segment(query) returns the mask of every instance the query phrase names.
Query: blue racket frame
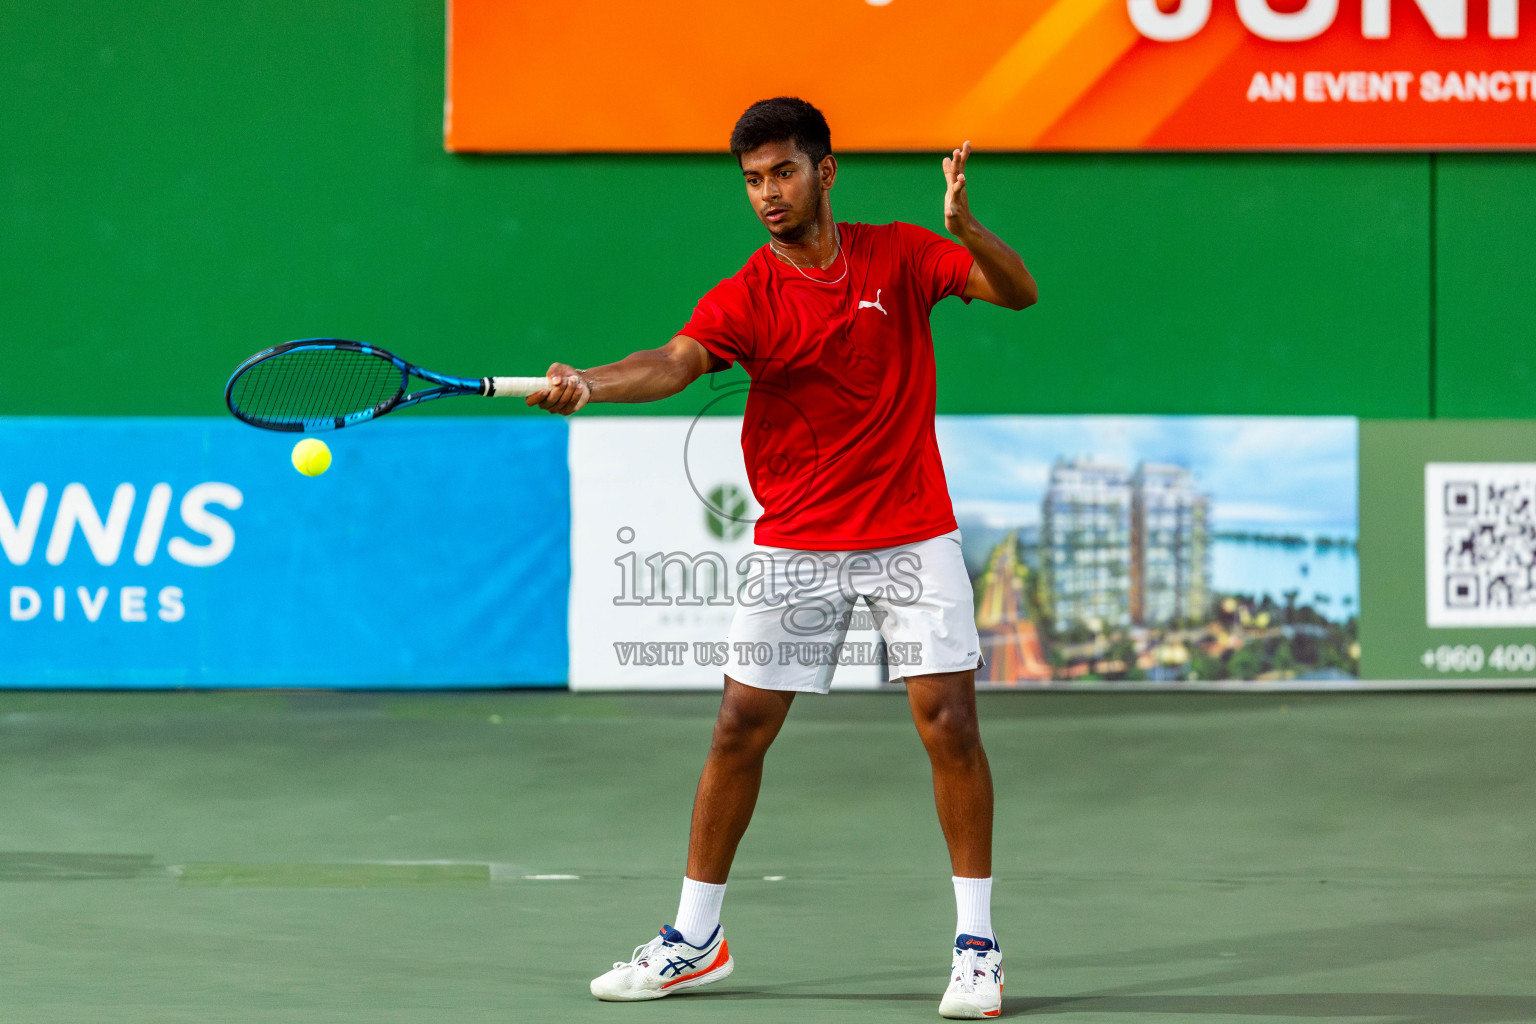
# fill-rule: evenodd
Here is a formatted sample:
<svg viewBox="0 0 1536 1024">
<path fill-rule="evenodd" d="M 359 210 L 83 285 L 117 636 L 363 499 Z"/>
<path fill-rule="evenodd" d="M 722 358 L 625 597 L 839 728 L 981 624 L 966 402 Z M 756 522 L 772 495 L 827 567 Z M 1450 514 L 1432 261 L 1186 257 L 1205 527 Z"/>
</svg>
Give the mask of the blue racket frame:
<svg viewBox="0 0 1536 1024">
<path fill-rule="evenodd" d="M 457 395 L 484 395 L 488 393 L 488 381 L 484 378 L 465 378 L 433 372 L 410 363 L 382 348 L 344 339 L 314 338 L 287 342 L 257 353 L 240 364 L 225 385 L 225 402 L 232 415 L 250 425 L 277 431 L 313 433 L 335 430 L 370 421 L 389 412 L 439 398 Z M 257 364 L 295 352 L 322 350 L 340 350 L 356 352 L 393 363 L 401 372 L 400 390 L 391 398 L 370 408 L 327 421 L 308 424 L 274 422 L 246 415 L 234 405 L 233 390 L 236 380 Z M 409 393 L 405 391 L 411 375 L 437 386 Z"/>
</svg>

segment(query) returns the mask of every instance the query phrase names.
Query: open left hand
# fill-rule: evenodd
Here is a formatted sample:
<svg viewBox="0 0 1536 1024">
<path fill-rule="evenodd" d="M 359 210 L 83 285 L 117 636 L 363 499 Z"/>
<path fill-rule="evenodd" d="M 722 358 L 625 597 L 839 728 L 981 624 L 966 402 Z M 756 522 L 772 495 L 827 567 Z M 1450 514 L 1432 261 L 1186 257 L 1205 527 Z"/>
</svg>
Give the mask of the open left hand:
<svg viewBox="0 0 1536 1024">
<path fill-rule="evenodd" d="M 974 219 L 970 211 L 966 186 L 965 166 L 971 151 L 971 144 L 967 140 L 961 148 L 955 150 L 943 160 L 943 169 L 947 184 L 944 206 L 945 228 L 958 237 L 973 224 Z"/>
</svg>

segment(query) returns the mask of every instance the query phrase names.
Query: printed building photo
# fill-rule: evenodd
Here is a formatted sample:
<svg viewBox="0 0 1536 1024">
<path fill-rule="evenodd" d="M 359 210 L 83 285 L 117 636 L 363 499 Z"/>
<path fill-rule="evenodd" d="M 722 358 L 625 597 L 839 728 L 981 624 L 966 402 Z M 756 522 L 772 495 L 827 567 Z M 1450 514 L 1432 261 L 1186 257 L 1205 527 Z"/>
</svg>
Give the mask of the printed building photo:
<svg viewBox="0 0 1536 1024">
<path fill-rule="evenodd" d="M 1345 682 L 1358 676 L 1357 446 L 1355 422 L 1344 419 L 1099 417 L 945 417 L 939 432 L 976 595 L 976 615 L 987 663 L 977 678 L 1008 686 L 1178 685 L 1296 680 Z"/>
</svg>

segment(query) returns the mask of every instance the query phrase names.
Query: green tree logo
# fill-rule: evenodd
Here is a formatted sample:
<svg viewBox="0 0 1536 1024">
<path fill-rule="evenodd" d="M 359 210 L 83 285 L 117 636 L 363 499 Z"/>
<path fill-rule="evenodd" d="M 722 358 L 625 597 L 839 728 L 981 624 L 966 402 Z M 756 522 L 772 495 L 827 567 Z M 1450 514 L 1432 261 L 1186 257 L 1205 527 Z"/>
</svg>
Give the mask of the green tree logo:
<svg viewBox="0 0 1536 1024">
<path fill-rule="evenodd" d="M 732 484 L 721 484 L 710 490 L 705 510 L 705 525 L 712 536 L 727 541 L 735 541 L 747 531 L 748 501 L 741 489 Z"/>
</svg>

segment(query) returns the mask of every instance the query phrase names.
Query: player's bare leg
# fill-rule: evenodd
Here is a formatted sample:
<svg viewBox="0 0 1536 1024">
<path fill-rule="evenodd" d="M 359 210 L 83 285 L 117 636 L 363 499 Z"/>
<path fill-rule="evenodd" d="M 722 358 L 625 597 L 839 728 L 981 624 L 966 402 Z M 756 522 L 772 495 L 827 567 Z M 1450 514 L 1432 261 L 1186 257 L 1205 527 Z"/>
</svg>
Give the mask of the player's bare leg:
<svg viewBox="0 0 1536 1024">
<path fill-rule="evenodd" d="M 739 841 L 751 819 L 760 788 L 765 754 L 780 730 L 794 697 L 794 692 L 755 688 L 726 677 L 725 688 L 709 751 L 696 794 L 692 819 L 686 877 L 710 884 L 725 884 Z"/>
<path fill-rule="evenodd" d="M 727 878 L 738 844 L 751 819 L 760 787 L 764 755 L 781 728 L 795 694 L 751 687 L 727 677 L 710 749 L 695 798 L 687 871 L 676 924 L 663 927 L 658 935 L 590 984 L 593 995 L 608 1001 L 648 1000 L 714 983 L 731 975 L 735 965 L 718 918 Z"/>
<path fill-rule="evenodd" d="M 906 686 L 914 720 L 931 762 L 938 815 L 956 877 L 990 878 L 993 813 L 993 789 L 989 766 L 980 737 L 975 700 L 974 671 L 967 671 L 907 677 Z"/>
<path fill-rule="evenodd" d="M 981 741 L 975 701 L 974 670 L 907 677 L 906 684 L 914 721 L 931 761 L 938 817 L 950 852 L 957 903 L 956 940 L 949 987 L 940 1003 L 940 1015 L 951 1018 L 988 1018 L 1001 1013 L 1002 960 L 991 925 L 990 912 L 993 789 L 989 766 Z"/>
</svg>

